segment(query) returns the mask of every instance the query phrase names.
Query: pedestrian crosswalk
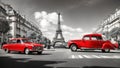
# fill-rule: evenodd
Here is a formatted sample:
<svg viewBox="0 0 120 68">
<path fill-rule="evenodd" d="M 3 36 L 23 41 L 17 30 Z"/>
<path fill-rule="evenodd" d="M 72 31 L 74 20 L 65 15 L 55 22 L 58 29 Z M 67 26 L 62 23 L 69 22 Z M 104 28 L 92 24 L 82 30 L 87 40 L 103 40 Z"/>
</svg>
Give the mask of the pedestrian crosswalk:
<svg viewBox="0 0 120 68">
<path fill-rule="evenodd" d="M 85 59 L 83 58 L 90 59 L 99 59 L 103 58 L 110 59 L 120 59 L 120 55 L 72 55 L 68 58 L 71 59 Z"/>
</svg>

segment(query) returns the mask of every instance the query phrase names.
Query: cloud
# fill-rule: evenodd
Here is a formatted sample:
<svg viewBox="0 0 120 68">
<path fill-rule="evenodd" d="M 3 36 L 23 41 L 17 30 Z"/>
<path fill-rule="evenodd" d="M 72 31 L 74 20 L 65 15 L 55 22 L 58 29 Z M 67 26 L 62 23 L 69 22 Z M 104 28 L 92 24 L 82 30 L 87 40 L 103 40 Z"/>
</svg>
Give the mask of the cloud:
<svg viewBox="0 0 120 68">
<path fill-rule="evenodd" d="M 36 12 L 34 13 L 35 19 L 37 19 L 41 17 L 41 13 L 40 12 Z"/>
<path fill-rule="evenodd" d="M 43 12 L 35 12 L 34 15 L 35 19 L 39 26 L 40 24 L 40 27 L 39 27 L 41 30 L 44 36 L 48 37 L 49 39 L 53 40 L 54 36 L 55 38 L 55 33 L 57 28 L 58 18 L 58 14 L 56 12 L 48 13 L 45 11 L 41 11 Z M 82 33 L 83 33 L 83 29 L 81 28 L 75 28 L 68 26 L 64 24 L 63 25 L 62 23 L 61 28 L 63 32 L 63 35 L 66 41 L 68 41 L 70 39 L 80 38 Z M 61 14 L 60 16 L 60 21 L 63 22 L 64 21 Z"/>
<path fill-rule="evenodd" d="M 61 26 L 63 30 L 71 31 L 74 32 L 72 31 L 77 32 L 75 31 L 79 32 L 83 32 L 83 29 L 81 28 L 73 28 L 66 25 L 63 25 Z"/>
<path fill-rule="evenodd" d="M 40 23 L 41 27 L 44 28 L 51 26 L 50 25 L 49 21 L 45 20 L 47 19 L 42 19 Z"/>
<path fill-rule="evenodd" d="M 94 31 L 98 28 L 92 28 L 92 31 Z"/>
<path fill-rule="evenodd" d="M 44 25 L 40 23 L 43 22 L 47 22 L 45 24 L 47 23 L 49 26 L 48 22 L 52 24 L 55 24 L 56 25 L 58 21 L 58 14 L 56 12 L 48 13 L 45 11 L 41 11 L 43 12 L 36 12 L 34 13 L 35 19 L 37 22 L 41 24 L 41 27 L 44 27 Z M 63 20 L 61 14 L 60 16 L 60 20 L 62 23 Z M 48 25 L 46 25 L 46 26 L 47 26 Z"/>
<path fill-rule="evenodd" d="M 79 32 L 83 32 L 83 29 L 79 28 L 74 29 Z"/>
<path fill-rule="evenodd" d="M 48 18 L 49 22 L 51 22 L 53 24 L 57 24 L 58 22 L 58 14 L 55 12 L 48 14 Z M 60 21 L 63 22 L 62 16 L 60 14 Z"/>
</svg>

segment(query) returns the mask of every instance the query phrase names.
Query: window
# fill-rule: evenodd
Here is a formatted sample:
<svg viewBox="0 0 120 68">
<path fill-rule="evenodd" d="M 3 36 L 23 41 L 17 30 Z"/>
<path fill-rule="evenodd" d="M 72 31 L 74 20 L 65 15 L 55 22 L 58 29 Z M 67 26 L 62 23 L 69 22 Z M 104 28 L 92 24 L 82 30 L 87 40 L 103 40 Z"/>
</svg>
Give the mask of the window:
<svg viewBox="0 0 120 68">
<path fill-rule="evenodd" d="M 16 40 L 10 40 L 10 43 L 16 43 Z"/>
<path fill-rule="evenodd" d="M 21 43 L 21 41 L 19 40 L 17 40 L 17 43 Z"/>
<path fill-rule="evenodd" d="M 97 40 L 97 37 L 93 36 L 92 38 L 91 36 L 91 40 Z"/>
<path fill-rule="evenodd" d="M 91 39 L 87 36 L 83 38 L 85 39 L 83 40 L 89 40 Z"/>
<path fill-rule="evenodd" d="M 99 36 L 98 35 L 97 40 L 102 40 L 102 38 L 103 37 Z"/>
<path fill-rule="evenodd" d="M 100 36 L 93 36 L 92 35 L 91 40 L 102 40 L 102 37 Z"/>
<path fill-rule="evenodd" d="M 27 39 L 22 39 L 22 42 L 33 42 L 31 40 Z"/>
</svg>

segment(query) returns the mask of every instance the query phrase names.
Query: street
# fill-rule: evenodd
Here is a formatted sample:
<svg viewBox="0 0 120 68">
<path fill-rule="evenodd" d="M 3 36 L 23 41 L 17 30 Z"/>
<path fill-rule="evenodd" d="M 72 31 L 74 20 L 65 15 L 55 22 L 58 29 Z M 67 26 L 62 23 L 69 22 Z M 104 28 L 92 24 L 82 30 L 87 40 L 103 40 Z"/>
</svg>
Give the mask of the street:
<svg viewBox="0 0 120 68">
<path fill-rule="evenodd" d="M 53 48 L 51 49 L 44 49 L 44 50 L 43 54 L 39 55 L 38 55 L 35 53 L 29 55 L 21 54 L 20 54 L 16 52 L 12 52 L 8 54 L 7 54 L 2 50 L 0 50 L 0 66 L 3 68 L 26 68 L 24 67 L 30 68 L 34 68 L 32 67 L 37 68 L 120 68 L 119 61 L 120 63 L 120 51 L 118 50 L 113 51 L 113 50 L 109 53 L 103 53 L 99 50 L 90 51 L 86 50 L 88 51 L 79 51 L 78 49 L 78 52 L 71 52 L 70 49 L 61 48 L 57 48 L 53 49 Z"/>
<path fill-rule="evenodd" d="M 0 68 L 120 68 L 120 0 L 0 0 Z M 96 49 L 100 49 L 102 50 L 87 50 L 88 49 Z M 70 46 L 70 49 L 66 48 Z M 33 53 L 31 55 L 31 52 L 35 52 Z M 87 48 L 85 51 L 84 48 Z M 19 51 L 20 52 L 15 52 L 15 51 Z M 23 52 L 25 53 L 20 53 Z"/>
</svg>

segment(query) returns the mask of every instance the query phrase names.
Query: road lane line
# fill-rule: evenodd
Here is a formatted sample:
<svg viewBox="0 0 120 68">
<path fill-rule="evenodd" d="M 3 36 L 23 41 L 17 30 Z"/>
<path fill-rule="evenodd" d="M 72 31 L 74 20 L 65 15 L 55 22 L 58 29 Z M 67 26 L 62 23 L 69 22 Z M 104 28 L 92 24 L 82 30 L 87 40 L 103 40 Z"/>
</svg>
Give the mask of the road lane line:
<svg viewBox="0 0 120 68">
<path fill-rule="evenodd" d="M 112 59 L 116 59 L 114 58 L 119 59 L 120 59 L 120 56 L 116 55 L 110 55 L 112 56 L 106 55 L 107 56 L 103 55 L 98 56 L 100 55 L 71 55 L 71 57 L 69 58 L 75 59 L 79 59 L 90 58 L 88 59 L 97 58 L 101 58 Z"/>
<path fill-rule="evenodd" d="M 78 55 L 79 58 L 83 58 L 82 55 Z"/>
<path fill-rule="evenodd" d="M 101 56 L 103 58 L 113 58 L 113 56 L 103 56 L 105 55 Z"/>
<path fill-rule="evenodd" d="M 82 55 L 86 58 L 93 58 L 87 55 Z"/>
<path fill-rule="evenodd" d="M 91 55 L 96 58 L 102 58 L 96 55 Z"/>
<path fill-rule="evenodd" d="M 120 56 L 112 56 L 115 58 L 120 58 Z"/>
<path fill-rule="evenodd" d="M 75 59 L 75 55 L 72 55 L 71 58 L 74 59 Z"/>
</svg>

